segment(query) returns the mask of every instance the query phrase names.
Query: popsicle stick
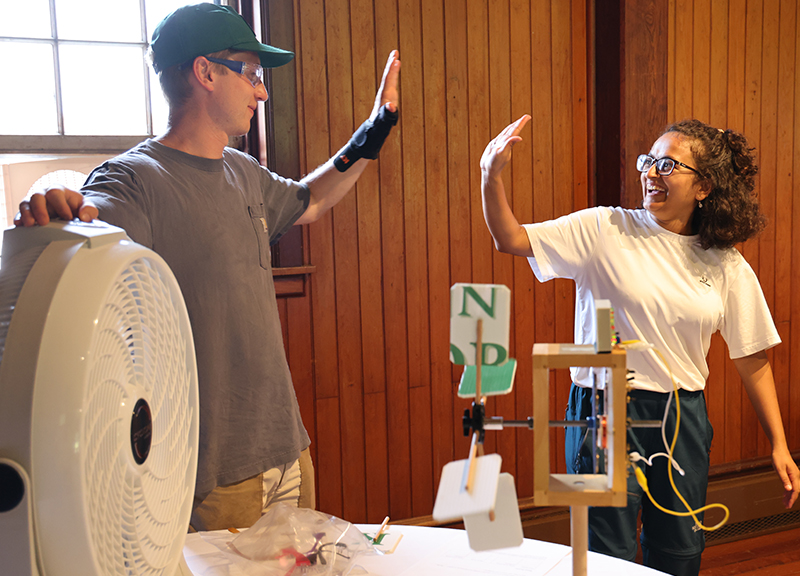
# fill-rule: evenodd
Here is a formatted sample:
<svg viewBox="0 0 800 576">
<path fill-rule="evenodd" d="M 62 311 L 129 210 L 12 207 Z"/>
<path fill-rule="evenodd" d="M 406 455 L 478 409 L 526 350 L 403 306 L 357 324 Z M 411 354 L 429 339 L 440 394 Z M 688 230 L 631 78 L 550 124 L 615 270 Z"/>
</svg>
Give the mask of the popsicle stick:
<svg viewBox="0 0 800 576">
<path fill-rule="evenodd" d="M 378 543 L 378 541 L 380 537 L 388 526 L 389 518 L 389 516 L 386 516 L 375 535 L 373 539 L 373 542 Z"/>
<path fill-rule="evenodd" d="M 469 457 L 467 465 L 468 468 L 466 481 L 464 487 L 467 492 L 471 493 L 474 482 L 476 466 L 476 460 L 478 445 L 478 432 L 473 432 L 470 449 Z"/>
<path fill-rule="evenodd" d="M 481 379 L 482 357 L 482 346 L 483 324 L 482 319 L 478 317 L 476 325 L 476 389 L 475 402 L 480 404 L 481 398 Z"/>
</svg>

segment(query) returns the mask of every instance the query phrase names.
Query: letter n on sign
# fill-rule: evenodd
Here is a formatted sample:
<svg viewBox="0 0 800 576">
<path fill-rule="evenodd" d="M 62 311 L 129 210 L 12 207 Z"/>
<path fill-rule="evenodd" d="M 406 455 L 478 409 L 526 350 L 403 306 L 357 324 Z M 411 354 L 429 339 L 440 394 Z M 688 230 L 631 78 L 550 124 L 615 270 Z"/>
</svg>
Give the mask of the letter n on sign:
<svg viewBox="0 0 800 576">
<path fill-rule="evenodd" d="M 510 289 L 504 285 L 490 284 L 474 284 L 458 283 L 451 286 L 450 297 L 450 361 L 457 365 L 476 365 L 477 319 L 481 318 L 483 323 L 482 342 L 482 364 L 488 366 L 496 366 L 504 364 L 508 359 L 510 311 Z"/>
</svg>

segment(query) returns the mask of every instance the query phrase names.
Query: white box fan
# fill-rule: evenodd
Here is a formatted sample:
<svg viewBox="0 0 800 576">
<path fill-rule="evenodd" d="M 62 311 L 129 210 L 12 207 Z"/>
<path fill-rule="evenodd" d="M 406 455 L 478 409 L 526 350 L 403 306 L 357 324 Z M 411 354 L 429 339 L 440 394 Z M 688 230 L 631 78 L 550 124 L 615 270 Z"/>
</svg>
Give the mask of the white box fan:
<svg viewBox="0 0 800 576">
<path fill-rule="evenodd" d="M 197 464 L 198 402 L 196 362 L 189 320 L 179 286 L 165 262 L 154 252 L 130 241 L 123 230 L 100 223 L 61 222 L 42 227 L 8 229 L 4 236 L 0 274 L 0 571 L 10 576 L 105 575 L 161 575 L 190 574 L 183 561 L 183 547 L 191 513 Z"/>
</svg>

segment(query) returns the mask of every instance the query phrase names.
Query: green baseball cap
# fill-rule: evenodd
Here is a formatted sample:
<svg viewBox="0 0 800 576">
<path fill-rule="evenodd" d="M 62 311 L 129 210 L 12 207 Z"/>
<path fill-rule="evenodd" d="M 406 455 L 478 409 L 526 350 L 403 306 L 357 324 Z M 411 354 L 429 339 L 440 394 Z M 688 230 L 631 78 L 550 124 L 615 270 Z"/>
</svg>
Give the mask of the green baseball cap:
<svg viewBox="0 0 800 576">
<path fill-rule="evenodd" d="M 263 68 L 272 68 L 284 65 L 294 57 L 294 53 L 261 43 L 257 40 L 253 31 L 243 18 L 229 6 L 222 6 L 209 3 L 202 3 L 178 8 L 163 19 L 153 32 L 151 44 L 154 69 L 158 72 L 175 65 L 182 64 L 199 56 L 229 49 L 256 52 Z"/>
</svg>

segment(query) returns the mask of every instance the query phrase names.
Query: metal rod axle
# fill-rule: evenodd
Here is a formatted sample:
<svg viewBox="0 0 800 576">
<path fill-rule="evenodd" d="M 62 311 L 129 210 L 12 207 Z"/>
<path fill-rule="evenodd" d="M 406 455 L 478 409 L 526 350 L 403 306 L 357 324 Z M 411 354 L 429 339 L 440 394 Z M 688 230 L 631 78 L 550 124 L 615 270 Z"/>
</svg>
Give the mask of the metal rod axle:
<svg viewBox="0 0 800 576">
<path fill-rule="evenodd" d="M 483 426 L 484 430 L 500 430 L 504 428 L 522 427 L 523 428 L 533 429 L 533 417 L 529 417 L 525 420 L 506 420 L 502 417 L 488 417 L 484 419 Z M 586 428 L 590 426 L 589 420 L 549 420 L 549 427 L 556 427 L 573 426 L 582 428 Z M 631 428 L 660 428 L 663 423 L 659 420 L 629 420 L 626 425 Z"/>
</svg>

